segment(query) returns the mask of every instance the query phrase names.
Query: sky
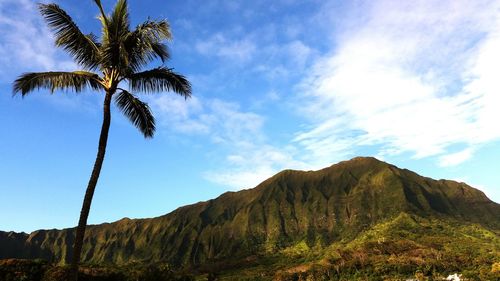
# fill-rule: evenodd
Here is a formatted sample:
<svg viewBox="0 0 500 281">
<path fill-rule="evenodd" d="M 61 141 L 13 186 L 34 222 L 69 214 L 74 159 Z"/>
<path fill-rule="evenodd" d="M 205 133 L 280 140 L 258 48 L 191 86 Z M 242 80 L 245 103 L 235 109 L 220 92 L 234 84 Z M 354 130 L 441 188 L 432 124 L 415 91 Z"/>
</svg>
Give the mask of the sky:
<svg viewBox="0 0 500 281">
<path fill-rule="evenodd" d="M 283 169 L 315 170 L 358 156 L 371 156 L 428 177 L 461 181 L 481 190 L 492 200 L 500 202 L 500 13 L 500 0 L 426 0 L 420 1 L 376 0 L 286 0 L 264 1 L 128 0 L 133 27 L 147 19 L 168 19 L 174 38 L 169 44 L 172 57 L 165 65 L 187 76 L 193 86 L 193 97 L 187 100 L 172 93 L 140 95 L 150 106 L 157 119 L 157 131 L 154 139 L 147 139 L 114 107 L 106 157 L 94 198 L 89 219 L 90 224 L 115 221 L 124 217 L 137 218 L 160 216 L 181 206 L 211 199 L 225 192 L 250 188 Z M 64 51 L 54 48 L 53 37 L 32 0 L 0 0 L 0 231 L 30 232 L 39 229 L 65 228 L 76 226 L 84 193 L 95 158 L 101 123 L 103 95 L 97 92 L 34 92 L 24 98 L 12 95 L 12 83 L 21 73 L 56 70 L 74 70 L 79 68 Z M 57 0 L 84 32 L 99 34 L 98 10 L 92 1 Z M 116 1 L 102 0 L 105 10 L 110 11 Z"/>
</svg>

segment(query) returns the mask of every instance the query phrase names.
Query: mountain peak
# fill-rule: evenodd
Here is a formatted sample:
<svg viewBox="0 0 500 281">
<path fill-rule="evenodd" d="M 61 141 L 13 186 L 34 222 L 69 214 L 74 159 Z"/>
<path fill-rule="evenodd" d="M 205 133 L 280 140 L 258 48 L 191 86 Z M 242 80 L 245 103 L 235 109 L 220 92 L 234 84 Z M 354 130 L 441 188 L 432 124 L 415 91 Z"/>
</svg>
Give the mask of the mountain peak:
<svg viewBox="0 0 500 281">
<path fill-rule="evenodd" d="M 369 162 L 386 163 L 374 157 L 370 156 L 358 156 L 349 160 L 343 161 L 340 163 L 345 162 Z"/>
<path fill-rule="evenodd" d="M 374 157 L 368 156 L 359 156 L 353 158 L 349 160 L 342 161 L 332 165 L 326 169 L 341 166 L 349 166 L 351 167 L 355 166 L 364 167 L 368 169 L 383 166 L 393 166 L 389 164 Z"/>
</svg>

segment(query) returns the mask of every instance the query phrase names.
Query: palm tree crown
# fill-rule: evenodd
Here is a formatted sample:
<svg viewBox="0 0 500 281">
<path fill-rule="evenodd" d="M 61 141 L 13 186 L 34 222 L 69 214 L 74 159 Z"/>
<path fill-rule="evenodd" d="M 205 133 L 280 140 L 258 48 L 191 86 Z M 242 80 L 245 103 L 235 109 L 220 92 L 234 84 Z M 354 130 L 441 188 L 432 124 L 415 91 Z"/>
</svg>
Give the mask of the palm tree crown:
<svg viewBox="0 0 500 281">
<path fill-rule="evenodd" d="M 54 32 L 56 46 L 63 47 L 84 70 L 69 72 L 56 72 L 26 73 L 20 76 L 14 83 L 14 93 L 19 93 L 24 96 L 36 89 L 47 89 L 53 92 L 57 90 L 72 90 L 76 92 L 80 92 L 86 89 L 101 90 L 114 96 L 115 104 L 146 137 L 152 137 L 155 131 L 155 121 L 148 105 L 137 98 L 134 93 L 139 92 L 147 93 L 172 91 L 187 98 L 191 96 L 191 86 L 187 79 L 170 68 L 162 66 L 143 72 L 143 68 L 156 59 L 166 62 L 170 57 L 168 49 L 163 42 L 172 38 L 167 20 L 148 20 L 131 30 L 128 9 L 126 0 L 118 0 L 111 14 L 106 15 L 99 0 L 94 0 L 99 8 L 100 14 L 99 19 L 102 25 L 102 33 L 100 38 L 93 34 L 84 34 L 78 27 L 67 13 L 56 4 L 39 4 L 39 8 L 43 16 Z M 122 89 L 118 85 L 124 81 L 128 82 L 129 90 Z"/>
</svg>

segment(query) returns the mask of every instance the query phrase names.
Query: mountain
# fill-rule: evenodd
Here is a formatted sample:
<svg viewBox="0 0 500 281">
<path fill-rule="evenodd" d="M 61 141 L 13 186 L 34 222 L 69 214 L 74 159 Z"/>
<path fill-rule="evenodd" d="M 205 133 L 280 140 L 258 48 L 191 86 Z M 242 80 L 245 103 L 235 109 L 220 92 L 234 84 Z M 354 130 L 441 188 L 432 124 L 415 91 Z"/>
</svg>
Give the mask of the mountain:
<svg viewBox="0 0 500 281">
<path fill-rule="evenodd" d="M 490 200 L 480 191 L 465 184 L 447 180 L 434 180 L 372 158 L 359 157 L 316 171 L 285 170 L 266 180 L 253 189 L 225 193 L 215 199 L 182 207 L 164 216 L 148 219 L 123 219 L 117 222 L 88 226 L 82 258 L 83 262 L 103 264 L 124 264 L 136 262 L 155 262 L 160 261 L 183 267 L 198 267 L 209 264 L 237 264 L 240 260 L 249 264 L 267 257 L 284 255 L 304 261 L 304 257 L 332 264 L 344 257 L 332 257 L 332 251 L 340 255 L 361 247 L 369 252 L 378 247 L 412 247 L 420 249 L 448 249 L 446 245 L 454 242 L 474 243 L 496 252 L 495 258 L 500 258 L 500 205 Z M 0 258 L 40 258 L 61 263 L 69 261 L 74 235 L 74 228 L 59 230 L 38 230 L 30 234 L 0 232 Z M 378 254 L 384 254 L 386 250 L 379 250 Z M 390 240 L 396 244 L 386 245 Z"/>
</svg>

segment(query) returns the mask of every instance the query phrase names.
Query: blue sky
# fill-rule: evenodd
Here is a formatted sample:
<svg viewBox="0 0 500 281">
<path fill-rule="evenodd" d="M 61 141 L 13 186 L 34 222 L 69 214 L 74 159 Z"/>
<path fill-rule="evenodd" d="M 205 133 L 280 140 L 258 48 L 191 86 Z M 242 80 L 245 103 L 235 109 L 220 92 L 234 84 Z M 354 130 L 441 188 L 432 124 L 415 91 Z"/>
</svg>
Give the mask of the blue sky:
<svg viewBox="0 0 500 281">
<path fill-rule="evenodd" d="M 157 116 L 158 130 L 154 139 L 146 140 L 115 108 L 105 162 L 93 202 L 89 223 L 109 222 L 125 217 L 137 218 L 162 215 L 180 206 L 213 198 L 226 191 L 252 187 L 282 169 L 317 169 L 357 156 L 372 156 L 430 177 L 463 181 L 482 190 L 494 201 L 500 202 L 500 124 L 500 2 L 479 0 L 429 1 L 300 1 L 296 0 L 256 1 L 185 1 L 129 0 L 133 25 L 150 17 L 155 19 L 168 18 L 175 38 L 170 44 L 172 59 L 167 65 L 186 75 L 193 84 L 193 97 L 187 101 L 170 93 L 142 96 Z M 71 227 L 76 224 L 84 192 L 95 156 L 101 121 L 102 94 L 89 92 L 80 94 L 36 92 L 24 98 L 11 95 L 11 83 L 20 73 L 32 71 L 69 70 L 78 68 L 65 53 L 54 48 L 52 38 L 32 0 L 0 0 L 0 185 L 0 229 L 29 232 L 38 229 Z M 54 1 L 65 9 L 85 32 L 99 33 L 98 12 L 92 1 Z M 109 11 L 115 0 L 103 0 L 104 7 Z"/>
</svg>

